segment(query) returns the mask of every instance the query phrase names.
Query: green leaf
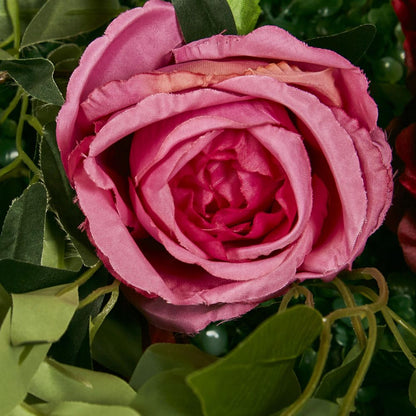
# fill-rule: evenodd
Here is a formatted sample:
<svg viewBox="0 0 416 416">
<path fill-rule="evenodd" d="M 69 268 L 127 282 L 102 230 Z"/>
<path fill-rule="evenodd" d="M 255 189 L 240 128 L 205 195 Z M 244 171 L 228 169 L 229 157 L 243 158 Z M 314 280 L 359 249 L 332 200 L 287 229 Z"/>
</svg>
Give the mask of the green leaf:
<svg viewBox="0 0 416 416">
<path fill-rule="evenodd" d="M 60 106 L 55 105 L 47 103 L 34 99 L 32 101 L 32 107 L 34 116 L 36 117 L 43 127 L 44 126 L 54 122 L 57 116 L 60 109 Z"/>
<path fill-rule="evenodd" d="M 310 46 L 333 50 L 346 58 L 355 65 L 366 52 L 375 37 L 376 31 L 376 27 L 371 24 L 365 24 L 355 28 L 333 35 L 306 40 L 306 43 Z"/>
<path fill-rule="evenodd" d="M 54 66 L 49 60 L 42 58 L 32 58 L 28 59 L 12 59 L 0 61 L 0 71 L 7 71 L 12 78 L 31 96 L 45 102 L 58 105 L 62 105 L 64 101 L 63 97 L 56 84 L 53 78 Z"/>
<path fill-rule="evenodd" d="M 4 40 L 9 37 L 8 36 L 12 34 L 12 30 L 13 30 L 10 17 L 6 8 L 6 2 L 5 0 L 1 0 L 0 3 L 0 41 Z"/>
<path fill-rule="evenodd" d="M 40 364 L 44 359 L 51 344 L 33 344 L 21 346 L 12 346 L 10 342 L 11 326 L 11 311 L 9 311 L 4 320 L 0 330 L 0 367 L 3 375 L 0 379 L 0 414 L 5 415 L 22 402 L 27 393 L 30 381 L 37 370 Z"/>
<path fill-rule="evenodd" d="M 22 294 L 12 294 L 12 300 L 13 304 L 12 311 L 11 336 L 11 341 L 13 345 L 20 345 L 24 343 L 53 342 L 57 341 L 63 334 L 67 328 L 78 305 L 78 289 L 77 287 L 63 294 L 59 294 L 61 290 L 67 286 L 61 285 Z"/>
<path fill-rule="evenodd" d="M 362 357 L 362 352 L 358 347 L 352 349 L 342 364 L 342 365 L 326 373 L 323 378 L 315 394 L 315 397 L 332 401 L 336 401 L 339 398 L 345 395 L 359 365 Z"/>
<path fill-rule="evenodd" d="M 72 37 L 84 33 L 89 32 L 101 26 L 117 15 L 120 11 L 120 5 L 118 0 L 48 0 L 35 16 L 28 26 L 23 36 L 22 43 L 22 47 L 42 42 Z"/>
<path fill-rule="evenodd" d="M 185 377 L 189 374 L 190 370 L 176 368 L 172 370 L 162 372 L 153 377 L 144 384 L 138 392 L 136 397 L 130 405 L 144 415 L 161 416 L 169 415 L 170 416 L 202 416 L 202 412 L 200 402 L 185 381 Z"/>
<path fill-rule="evenodd" d="M 141 416 L 133 409 L 125 406 L 109 405 L 95 404 L 75 402 L 62 402 L 60 403 L 49 403 L 36 405 L 32 407 L 37 410 L 46 413 L 40 413 L 54 416 L 130 416 Z"/>
<path fill-rule="evenodd" d="M 153 377 L 162 372 L 175 369 L 181 369 L 189 371 L 193 371 L 204 367 L 216 362 L 217 358 L 201 351 L 192 345 L 161 343 L 152 345 L 145 351 L 136 368 L 130 381 L 130 385 L 137 390 Z"/>
<path fill-rule="evenodd" d="M 8 292 L 21 293 L 32 291 L 60 284 L 68 283 L 74 281 L 77 275 L 76 273 L 70 271 L 51 268 L 19 261 L 5 259 L 7 260 L 0 260 L 0 282 Z"/>
<path fill-rule="evenodd" d="M 237 29 L 238 35 L 244 35 L 252 31 L 255 27 L 258 19 L 262 11 L 259 5 L 260 0 L 227 0 L 233 15 Z"/>
<path fill-rule="evenodd" d="M 50 204 L 57 213 L 62 224 L 79 253 L 85 265 L 89 267 L 93 266 L 98 260 L 94 253 L 94 250 L 85 233 L 80 230 L 79 227 L 85 219 L 80 210 L 74 202 L 75 194 L 69 183 L 62 164 L 59 151 L 56 143 L 55 128 L 55 124 L 47 124 L 41 144 L 41 152 L 40 157 L 42 170 L 46 187 L 51 198 Z"/>
<path fill-rule="evenodd" d="M 13 56 L 4 50 L 5 49 L 0 49 L 0 60 L 4 60 L 13 59 Z"/>
<path fill-rule="evenodd" d="M 210 37 L 224 32 L 229 35 L 237 34 L 237 31 L 232 12 L 226 0 L 201 0 L 197 2 L 193 0 L 172 0 L 179 23 L 186 42 L 189 43 L 193 41 Z"/>
<path fill-rule="evenodd" d="M 412 374 L 409 385 L 409 399 L 412 404 L 416 407 L 416 369 Z"/>
<path fill-rule="evenodd" d="M 135 398 L 135 392 L 126 382 L 117 377 L 107 373 L 93 371 L 80 368 L 59 363 L 52 360 L 48 360 L 43 362 L 34 376 L 29 387 L 29 392 L 40 399 L 46 401 L 56 402 L 63 401 L 78 401 L 106 405 L 128 405 Z"/>
<path fill-rule="evenodd" d="M 50 52 L 47 57 L 54 65 L 62 61 L 70 59 L 74 59 L 78 60 L 82 53 L 81 49 L 77 44 L 73 43 L 67 43 L 61 45 L 55 49 Z"/>
<path fill-rule="evenodd" d="M 67 330 L 60 340 L 52 345 L 49 355 L 54 359 L 62 363 L 85 368 L 92 368 L 89 336 L 89 327 L 90 321 L 101 311 L 104 296 L 101 296 L 93 302 L 77 310 Z M 106 285 L 113 280 L 106 269 L 102 267 L 84 284 L 79 289 L 79 296 L 80 300 L 95 290 Z"/>
<path fill-rule="evenodd" d="M 44 227 L 46 207 L 47 200 L 45 187 L 41 183 L 37 183 L 28 187 L 20 197 L 14 201 L 7 214 L 4 222 L 2 232 L 0 236 L 0 259 L 14 259 L 29 262 L 35 264 L 40 264 L 42 255 Z"/>
<path fill-rule="evenodd" d="M 104 321 L 95 336 L 92 345 L 92 355 L 95 361 L 124 378 L 129 379 L 132 375 L 142 353 L 142 341 L 140 319 L 139 312 L 126 302 L 121 303 L 120 298 L 114 308 Z"/>
<path fill-rule="evenodd" d="M 296 413 L 296 416 L 339 416 L 339 406 L 335 403 L 326 400 L 311 398 L 306 403 L 301 409 L 301 410 Z M 277 414 L 270 416 L 279 416 Z"/>
<path fill-rule="evenodd" d="M 79 271 L 82 266 L 82 261 L 78 253 L 65 232 L 60 226 L 57 221 L 54 213 L 47 212 L 45 224 L 45 229 L 41 264 L 48 267 L 64 269 L 75 271 Z"/>
<path fill-rule="evenodd" d="M 200 399 L 205 416 L 243 416 L 248 415 L 265 416 L 286 406 L 296 399 L 300 392 L 300 388 L 293 370 L 295 360 L 313 341 L 320 333 L 322 326 L 322 317 L 316 310 L 302 305 L 294 307 L 282 313 L 276 314 L 261 324 L 255 331 L 224 358 L 209 366 L 190 374 L 187 379 L 188 383 Z"/>
</svg>

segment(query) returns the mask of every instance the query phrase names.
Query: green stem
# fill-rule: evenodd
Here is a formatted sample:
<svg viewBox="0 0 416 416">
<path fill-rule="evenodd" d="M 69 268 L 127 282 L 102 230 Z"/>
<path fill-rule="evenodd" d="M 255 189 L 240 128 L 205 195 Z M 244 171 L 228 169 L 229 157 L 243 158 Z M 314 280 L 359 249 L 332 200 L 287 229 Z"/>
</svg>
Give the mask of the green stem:
<svg viewBox="0 0 416 416">
<path fill-rule="evenodd" d="M 21 88 L 18 88 L 18 89 L 14 97 L 7 108 L 1 113 L 0 118 L 0 124 L 1 124 L 7 119 L 11 112 L 15 109 L 19 102 L 23 92 Z"/>
<path fill-rule="evenodd" d="M 367 315 L 369 323 L 369 334 L 366 349 L 356 375 L 353 380 L 348 391 L 341 408 L 344 415 L 348 414 L 345 409 L 350 409 L 357 391 L 361 384 L 370 363 L 374 349 L 377 336 L 377 327 L 375 314 L 387 305 L 388 295 L 388 291 L 387 284 L 382 274 L 375 269 L 362 269 L 355 272 L 364 276 L 369 275 L 376 280 L 379 288 L 379 293 L 374 302 L 370 304 L 352 307 L 348 307 L 336 310 L 327 315 L 323 320 L 323 327 L 320 338 L 320 345 L 315 366 L 307 385 L 304 390 L 295 402 L 282 412 L 280 416 L 294 416 L 306 403 L 312 396 L 317 387 L 322 375 L 330 348 L 331 338 L 331 327 L 336 320 L 349 317 Z"/>
<path fill-rule="evenodd" d="M 386 307 L 386 309 L 393 320 L 400 324 L 403 327 L 415 337 L 416 337 L 416 329 L 392 310 L 390 308 Z"/>
<path fill-rule="evenodd" d="M 78 309 L 81 309 L 89 304 L 93 302 L 100 297 L 106 294 L 111 293 L 115 290 L 118 290 L 120 283 L 118 280 L 114 280 L 112 284 L 107 286 L 101 287 L 95 290 L 87 296 L 81 301 L 79 302 Z"/>
<path fill-rule="evenodd" d="M 2 49 L 9 44 L 14 40 L 14 34 L 10 34 L 12 35 L 9 35 L 9 37 L 7 37 L 4 41 L 0 43 L 0 48 Z"/>
<path fill-rule="evenodd" d="M 416 359 L 413 353 L 407 345 L 404 339 L 394 323 L 396 321 L 412 334 L 412 335 L 416 337 L 416 329 L 411 326 L 398 315 L 387 306 L 384 306 L 381 311 L 386 322 L 389 328 L 396 340 L 402 351 L 408 359 L 411 365 L 416 369 Z M 368 299 L 373 300 L 377 298 L 377 295 L 370 289 L 364 286 L 357 286 L 356 289 L 357 291 L 367 297 Z"/>
<path fill-rule="evenodd" d="M 305 296 L 305 304 L 313 308 L 314 306 L 314 300 L 312 292 L 308 289 L 306 287 L 296 284 L 291 287 L 289 291 L 283 296 L 278 310 L 278 313 L 282 312 L 286 310 L 288 305 L 293 298 L 297 298 L 300 294 L 301 295 Z"/>
<path fill-rule="evenodd" d="M 18 156 L 17 158 L 12 161 L 12 162 L 0 169 L 0 178 L 1 178 L 12 171 L 20 165 L 21 161 L 21 160 Z"/>
<path fill-rule="evenodd" d="M 25 121 L 27 121 L 30 126 L 35 129 L 38 134 L 41 135 L 43 134 L 43 128 L 41 124 L 37 118 L 31 115 L 27 114 L 25 117 Z"/>
<path fill-rule="evenodd" d="M 396 340 L 402 351 L 408 359 L 411 365 L 416 369 L 416 359 L 415 357 L 403 338 L 389 313 L 388 309 L 387 307 L 382 309 L 382 313 L 385 320 L 389 328 Z"/>
<path fill-rule="evenodd" d="M 305 305 L 310 306 L 308 307 L 314 308 L 314 298 L 312 293 L 309 289 L 304 286 L 300 286 L 300 284 L 297 288 L 298 293 L 304 295 L 305 297 Z"/>
<path fill-rule="evenodd" d="M 64 287 L 61 291 L 58 292 L 57 296 L 60 296 L 70 291 L 75 288 L 80 286 L 87 282 L 98 270 L 101 266 L 102 264 L 99 260 L 94 266 L 86 270 L 78 279 Z"/>
<path fill-rule="evenodd" d="M 286 292 L 284 296 L 282 298 L 278 311 L 278 313 L 282 312 L 286 310 L 288 305 L 292 299 L 295 295 L 296 291 L 296 288 L 295 287 L 291 287 L 288 292 Z"/>
<path fill-rule="evenodd" d="M 20 39 L 21 35 L 20 30 L 19 5 L 17 0 L 6 0 L 6 3 L 7 7 L 11 20 L 13 28 L 14 48 L 18 51 L 20 47 Z"/>
<path fill-rule="evenodd" d="M 280 416 L 294 416 L 306 403 L 312 396 L 317 387 L 322 375 L 327 359 L 330 348 L 332 336 L 331 331 L 331 323 L 328 322 L 326 318 L 323 318 L 323 326 L 320 337 L 320 346 L 317 355 L 317 359 L 311 376 L 304 390 L 295 402 L 282 412 Z"/>
<path fill-rule="evenodd" d="M 16 134 L 16 148 L 19 154 L 20 158 L 33 173 L 36 176 L 40 176 L 40 171 L 31 159 L 25 152 L 23 149 L 22 142 L 23 131 L 29 99 L 27 94 L 23 94 L 22 99 L 21 109 L 19 121 L 17 125 Z"/>
<path fill-rule="evenodd" d="M 336 287 L 340 293 L 347 307 L 352 308 L 356 306 L 353 296 L 351 292 L 345 284 L 337 277 L 331 282 L 336 286 Z M 353 316 L 355 317 L 351 317 L 351 322 L 358 341 L 361 348 L 364 348 L 366 344 L 366 336 L 363 328 L 361 319 L 357 316 Z"/>
<path fill-rule="evenodd" d="M 367 343 L 364 353 L 356 372 L 351 382 L 347 392 L 342 401 L 340 409 L 339 416 L 348 416 L 353 407 L 357 393 L 364 379 L 372 359 L 376 344 L 377 338 L 377 323 L 375 314 L 370 311 L 366 311 L 366 314 L 369 325 L 369 329 Z"/>
</svg>

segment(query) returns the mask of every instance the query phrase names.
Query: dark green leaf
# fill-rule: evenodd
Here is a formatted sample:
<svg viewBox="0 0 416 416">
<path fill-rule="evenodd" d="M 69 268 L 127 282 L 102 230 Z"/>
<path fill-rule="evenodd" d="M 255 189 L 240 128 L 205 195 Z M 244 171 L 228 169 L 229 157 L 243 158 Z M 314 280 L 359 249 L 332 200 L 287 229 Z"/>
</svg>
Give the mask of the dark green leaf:
<svg viewBox="0 0 416 416">
<path fill-rule="evenodd" d="M 135 309 L 121 298 L 104 321 L 95 336 L 92 346 L 92 355 L 95 361 L 112 371 L 127 379 L 131 377 L 135 367 L 142 353 L 141 322 L 140 316 L 137 310 Z"/>
<path fill-rule="evenodd" d="M 12 311 L 11 334 L 11 341 L 13 345 L 20 345 L 25 343 L 54 342 L 58 340 L 63 334 L 67 328 L 72 317 L 78 305 L 78 290 L 75 288 L 61 295 L 60 292 L 67 285 L 61 285 L 22 294 L 12 294 L 12 300 L 13 304 Z"/>
<path fill-rule="evenodd" d="M 409 387 L 409 399 L 412 404 L 416 407 L 416 370 L 415 370 L 412 375 L 410 380 Z"/>
<path fill-rule="evenodd" d="M 36 117 L 43 127 L 44 126 L 54 122 L 57 116 L 60 109 L 60 106 L 55 105 L 47 103 L 34 99 L 32 102 L 32 107 L 34 116 Z"/>
<path fill-rule="evenodd" d="M 144 415 L 161 416 L 202 416 L 202 412 L 200 402 L 185 381 L 185 377 L 189 374 L 190 370 L 176 368 L 172 370 L 162 372 L 153 377 L 142 386 L 138 392 L 136 397 L 130 405 Z"/>
<path fill-rule="evenodd" d="M 47 212 L 45 224 L 45 230 L 41 266 L 64 269 L 74 271 L 76 272 L 80 270 L 82 266 L 82 261 L 78 253 L 65 232 L 58 223 L 54 213 L 50 212 Z"/>
<path fill-rule="evenodd" d="M 0 414 L 5 415 L 22 402 L 27 393 L 30 381 L 49 350 L 50 344 L 33 344 L 22 346 L 12 346 L 10 342 L 11 322 L 11 311 L 9 311 L 4 320 L 0 330 L 0 367 L 3 375 L 0 379 Z"/>
<path fill-rule="evenodd" d="M 0 282 L 9 293 L 23 293 L 61 284 L 68 283 L 74 281 L 77 275 L 76 273 L 70 271 L 45 267 L 20 261 L 5 259 L 7 260 L 0 260 Z"/>
<path fill-rule="evenodd" d="M 355 28 L 333 35 L 306 40 L 306 43 L 311 46 L 333 50 L 346 58 L 355 65 L 365 53 L 369 47 L 373 40 L 376 32 L 375 26 L 370 24 L 365 24 Z"/>
<path fill-rule="evenodd" d="M 80 231 L 79 226 L 84 222 L 84 216 L 74 202 L 75 194 L 68 181 L 61 160 L 55 137 L 55 128 L 54 124 L 49 124 L 45 129 L 41 145 L 41 166 L 44 177 L 44 181 L 51 199 L 50 204 L 57 213 L 61 222 L 79 253 L 85 265 L 90 267 L 94 265 L 98 260 L 85 232 Z"/>
<path fill-rule="evenodd" d="M 232 12 L 226 0 L 201 0 L 197 2 L 193 0 L 172 0 L 184 38 L 187 43 L 197 40 L 210 37 L 224 32 L 229 35 L 237 34 L 237 31 Z"/>
<path fill-rule="evenodd" d="M 33 395 L 45 401 L 59 402 L 60 401 L 80 401 L 90 403 L 110 405 L 127 405 L 135 398 L 135 393 L 131 387 L 123 380 L 110 374 L 88 370 L 59 363 L 53 360 L 43 361 L 32 380 L 29 387 L 29 392 Z"/>
<path fill-rule="evenodd" d="M 24 261 L 35 264 L 40 264 L 42 255 L 44 227 L 47 200 L 45 187 L 41 183 L 37 183 L 27 188 L 20 198 L 15 200 L 8 212 L 5 219 L 0 237 L 0 259 L 14 259 Z"/>
<path fill-rule="evenodd" d="M 209 366 L 190 374 L 187 379 L 188 383 L 200 399 L 205 416 L 250 416 L 254 414 L 258 416 L 267 415 L 288 405 L 297 398 L 300 392 L 300 388 L 293 370 L 295 360 L 313 341 L 320 333 L 322 325 L 322 316 L 315 310 L 305 306 L 296 306 L 282 313 L 274 315 L 258 327 L 255 331 L 224 358 Z"/>
<path fill-rule="evenodd" d="M 259 5 L 260 0 L 227 0 L 233 15 L 237 29 L 238 35 L 244 35 L 252 31 L 255 27 L 258 19 L 262 11 Z"/>
<path fill-rule="evenodd" d="M 101 26 L 117 15 L 120 11 L 120 5 L 118 0 L 48 0 L 29 24 L 23 36 L 22 43 L 22 47 L 42 42 L 72 37 L 84 33 L 89 32 Z"/>
<path fill-rule="evenodd" d="M 53 78 L 54 66 L 49 60 L 42 58 L 33 58 L 28 59 L 12 59 L 0 61 L 0 71 L 7 71 L 12 78 L 31 96 L 45 102 L 58 105 L 62 105 L 64 101 L 63 97 L 56 84 Z"/>
<path fill-rule="evenodd" d="M 135 370 L 129 383 L 136 391 L 146 382 L 153 377 L 162 372 L 175 369 L 183 369 L 189 371 L 193 371 L 202 368 L 215 362 L 216 358 L 201 351 L 192 345 L 170 344 L 168 343 L 152 344 L 144 353 Z"/>
<path fill-rule="evenodd" d="M 61 61 L 70 59 L 74 59 L 78 60 L 81 56 L 82 52 L 81 48 L 76 44 L 72 43 L 63 44 L 50 52 L 47 57 L 54 65 Z"/>
</svg>

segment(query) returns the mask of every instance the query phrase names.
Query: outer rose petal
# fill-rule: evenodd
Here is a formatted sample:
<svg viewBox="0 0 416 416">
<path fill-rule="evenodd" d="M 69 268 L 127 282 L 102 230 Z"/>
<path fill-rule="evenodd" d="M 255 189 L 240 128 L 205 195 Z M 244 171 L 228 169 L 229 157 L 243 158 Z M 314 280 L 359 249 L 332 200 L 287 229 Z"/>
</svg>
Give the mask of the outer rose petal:
<svg viewBox="0 0 416 416">
<path fill-rule="evenodd" d="M 144 312 L 145 316 L 155 325 L 163 329 L 171 331 L 179 331 L 191 334 L 199 331 L 211 322 L 230 320 L 246 313 L 255 307 L 259 303 L 241 303 L 219 304 L 210 306 L 204 305 L 187 306 L 183 307 L 167 303 L 161 298 L 150 299 L 139 295 L 130 289 L 123 289 L 123 292 L 131 303 Z"/>
<path fill-rule="evenodd" d="M 151 71 L 168 64 L 172 57 L 172 49 L 181 44 L 183 40 L 172 5 L 160 0 L 150 0 L 141 8 L 136 8 L 123 13 L 109 25 L 104 35 L 90 44 L 82 56 L 79 67 L 73 72 L 68 85 L 66 101 L 59 114 L 57 126 L 57 139 L 61 154 L 64 167 L 67 168 L 67 157 L 76 144 L 82 137 L 79 127 L 83 124 L 83 120 L 78 118 L 79 106 L 92 90 L 113 80 L 127 79 L 137 73 Z M 153 38 L 158 38 L 157 42 L 148 42 Z"/>
<path fill-rule="evenodd" d="M 321 69 L 329 67 L 340 69 L 338 86 L 345 99 L 344 107 L 350 115 L 359 120 L 365 126 L 371 130 L 377 125 L 377 106 L 368 94 L 362 94 L 363 91 L 367 91 L 368 84 L 366 79 L 359 69 L 355 67 L 346 59 L 332 51 L 311 47 L 291 35 L 283 29 L 273 26 L 263 26 L 245 36 L 227 36 L 219 35 L 193 42 L 179 48 L 174 51 L 176 62 L 182 62 L 205 59 L 222 59 L 241 56 L 254 57 L 262 59 L 267 58 L 274 61 L 292 61 L 302 69 L 311 70 L 317 68 Z M 356 100 L 358 94 L 360 95 L 360 99 Z"/>
</svg>

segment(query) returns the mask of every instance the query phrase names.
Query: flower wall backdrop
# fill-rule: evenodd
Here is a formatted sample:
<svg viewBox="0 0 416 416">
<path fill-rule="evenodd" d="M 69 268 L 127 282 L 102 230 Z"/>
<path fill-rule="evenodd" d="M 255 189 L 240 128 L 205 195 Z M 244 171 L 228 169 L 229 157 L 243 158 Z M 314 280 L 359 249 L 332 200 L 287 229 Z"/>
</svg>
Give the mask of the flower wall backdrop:
<svg viewBox="0 0 416 416">
<path fill-rule="evenodd" d="M 139 415 L 416 415 L 416 305 L 416 207 L 415 54 L 415 3 L 411 1 L 229 0 L 118 1 L 72 0 L 6 0 L 0 3 L 0 289 L 0 367 L 6 375 L 0 382 L 0 413 L 11 416 L 80 414 Z"/>
</svg>

